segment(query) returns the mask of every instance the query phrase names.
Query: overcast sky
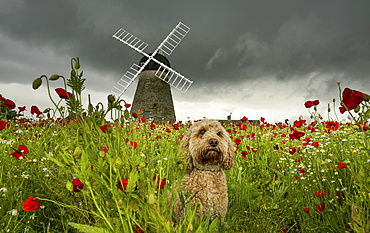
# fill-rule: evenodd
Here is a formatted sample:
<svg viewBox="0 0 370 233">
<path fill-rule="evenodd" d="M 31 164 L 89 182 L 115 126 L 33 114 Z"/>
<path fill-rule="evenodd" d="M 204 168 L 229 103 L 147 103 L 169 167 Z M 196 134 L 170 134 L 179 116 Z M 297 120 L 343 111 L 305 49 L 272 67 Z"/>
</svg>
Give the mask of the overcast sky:
<svg viewBox="0 0 370 233">
<path fill-rule="evenodd" d="M 118 29 L 123 28 L 149 44 L 144 52 L 151 53 L 180 21 L 192 29 L 168 58 L 174 69 L 194 82 L 186 93 L 172 89 L 177 120 L 198 119 L 204 117 L 224 120 L 232 111 L 232 119 L 239 119 L 244 116 L 254 120 L 263 117 L 272 122 L 297 119 L 301 115 L 307 118 L 309 114 L 303 103 L 308 100 L 320 100 L 319 111 L 327 119 L 327 106 L 335 97 L 339 103 L 339 93 L 337 82 L 341 82 L 342 88 L 348 87 L 370 94 L 370 1 L 322 0 L 299 1 L 295 0 L 257 1 L 244 0 L 238 1 L 164 1 L 80 0 L 0 0 L 0 94 L 14 101 L 19 106 L 26 106 L 28 113 L 33 104 L 43 109 L 51 105 L 45 86 L 34 92 L 31 85 L 34 79 L 44 75 L 59 74 L 69 78 L 71 57 L 79 57 L 86 82 L 86 89 L 83 93 L 85 107 L 90 93 L 94 105 L 99 102 L 106 103 L 106 98 L 112 88 L 130 66 L 141 59 L 141 55 L 111 37 Z M 122 96 L 128 103 L 132 102 L 137 83 L 135 81 Z M 53 82 L 53 88 L 62 87 L 62 81 Z"/>
</svg>

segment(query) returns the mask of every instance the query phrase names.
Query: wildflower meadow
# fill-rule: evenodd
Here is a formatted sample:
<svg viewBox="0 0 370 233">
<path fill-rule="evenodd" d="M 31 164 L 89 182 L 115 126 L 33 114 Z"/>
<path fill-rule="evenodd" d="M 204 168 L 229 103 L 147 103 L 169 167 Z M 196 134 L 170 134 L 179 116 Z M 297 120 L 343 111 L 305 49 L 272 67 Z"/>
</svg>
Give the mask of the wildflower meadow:
<svg viewBox="0 0 370 233">
<path fill-rule="evenodd" d="M 12 100 L 0 95 L 0 232 L 214 232 L 216 224 L 219 232 L 370 232 L 370 148 L 369 141 L 370 95 L 346 87 L 343 92 L 339 83 L 339 98 L 328 104 L 328 112 L 332 111 L 337 115 L 347 112 L 351 115 L 351 121 L 341 122 L 337 119 L 323 120 L 322 114 L 317 112 L 318 99 L 302 103 L 311 115 L 311 122 L 301 119 L 270 123 L 261 118 L 259 124 L 254 125 L 245 117 L 237 124 L 223 124 L 235 145 L 235 168 L 225 172 L 227 178 L 229 202 L 228 211 L 224 222 L 216 220 L 210 224 L 206 215 L 199 219 L 195 217 L 195 211 L 188 211 L 183 222 L 175 226 L 172 217 L 172 206 L 175 200 L 170 196 L 176 196 L 175 185 L 185 176 L 182 162 L 185 156 L 178 151 L 181 140 L 192 122 L 156 122 L 143 118 L 144 110 L 130 113 L 130 104 L 111 95 L 107 99 L 107 109 L 100 103 L 94 107 L 90 102 L 84 107 L 81 101 L 85 81 L 78 57 L 71 60 L 71 71 L 68 79 L 60 75 L 42 76 L 33 82 L 32 87 L 36 90 L 41 85 L 46 85 L 53 107 L 41 111 L 37 106 L 16 106 Z M 49 88 L 49 82 L 59 82 L 61 87 L 54 90 Z M 55 101 L 49 94 L 55 91 L 60 98 Z"/>
</svg>

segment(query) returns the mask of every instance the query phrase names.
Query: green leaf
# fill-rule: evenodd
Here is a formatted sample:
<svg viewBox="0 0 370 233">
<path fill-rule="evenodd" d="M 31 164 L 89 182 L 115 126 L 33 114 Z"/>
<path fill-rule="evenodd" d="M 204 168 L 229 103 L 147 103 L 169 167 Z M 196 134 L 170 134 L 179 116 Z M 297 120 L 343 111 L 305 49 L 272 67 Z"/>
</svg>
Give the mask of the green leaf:
<svg viewBox="0 0 370 233">
<path fill-rule="evenodd" d="M 73 185 L 72 182 L 68 181 L 67 180 L 66 186 L 67 190 L 71 191 L 72 193 L 73 189 Z"/>
<path fill-rule="evenodd" d="M 109 231 L 103 228 L 94 227 L 89 225 L 81 224 L 70 222 L 68 224 L 73 227 L 77 229 L 82 232 L 87 233 L 93 232 L 94 233 L 102 233 L 109 232 Z"/>
<path fill-rule="evenodd" d="M 84 176 L 87 174 L 88 170 L 87 171 L 89 163 L 88 158 L 88 157 L 87 153 L 83 150 L 82 149 L 81 160 L 80 165 L 83 177 Z"/>
<path fill-rule="evenodd" d="M 209 232 L 214 232 L 216 228 L 218 222 L 218 218 L 215 218 L 212 222 L 209 227 Z"/>
<path fill-rule="evenodd" d="M 129 192 L 133 192 L 135 188 L 137 180 L 138 180 L 138 172 L 135 170 L 137 169 L 133 169 L 130 174 L 129 177 L 128 181 L 127 190 Z"/>
<path fill-rule="evenodd" d="M 68 153 L 59 151 L 59 154 L 62 156 L 63 160 L 67 165 L 74 164 L 74 162 L 72 156 Z"/>
<path fill-rule="evenodd" d="M 49 159 L 55 163 L 60 167 L 65 167 L 65 165 L 61 163 L 61 162 L 56 159 L 52 157 L 49 157 Z"/>
</svg>

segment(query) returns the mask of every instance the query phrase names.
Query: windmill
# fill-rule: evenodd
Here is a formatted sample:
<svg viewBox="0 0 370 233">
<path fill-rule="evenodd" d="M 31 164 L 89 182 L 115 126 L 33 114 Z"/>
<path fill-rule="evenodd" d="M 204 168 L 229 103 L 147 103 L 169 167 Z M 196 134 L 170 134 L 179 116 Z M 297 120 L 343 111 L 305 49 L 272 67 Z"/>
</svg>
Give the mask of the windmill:
<svg viewBox="0 0 370 233">
<path fill-rule="evenodd" d="M 143 51 L 149 45 L 123 29 L 118 30 L 112 37 L 116 39 L 130 47 L 144 56 L 140 61 L 138 66 L 135 62 L 110 91 L 119 97 L 123 94 L 136 78 L 139 76 L 139 80 L 132 106 L 131 111 L 136 112 L 141 108 L 145 108 L 146 113 L 150 113 L 150 117 L 157 121 L 176 121 L 170 85 L 171 86 L 185 93 L 193 82 L 171 68 L 169 61 L 161 54 L 171 55 L 173 51 L 191 29 L 184 24 L 180 22 L 161 43 L 153 53 L 148 54 Z"/>
</svg>

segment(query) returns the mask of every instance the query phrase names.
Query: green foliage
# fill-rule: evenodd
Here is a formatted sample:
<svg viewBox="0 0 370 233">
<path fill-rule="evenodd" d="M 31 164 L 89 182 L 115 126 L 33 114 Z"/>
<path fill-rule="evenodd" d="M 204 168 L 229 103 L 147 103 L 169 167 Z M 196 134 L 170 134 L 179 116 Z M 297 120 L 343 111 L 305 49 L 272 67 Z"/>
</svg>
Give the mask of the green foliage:
<svg viewBox="0 0 370 233">
<path fill-rule="evenodd" d="M 86 79 L 81 77 L 83 76 L 83 71 L 82 70 L 79 74 L 80 64 L 78 56 L 76 59 L 74 58 L 71 59 L 71 70 L 70 77 L 67 81 L 67 86 L 69 86 L 72 90 L 72 94 L 73 94 L 72 98 L 68 99 L 66 102 L 68 109 L 70 118 L 72 118 L 76 116 L 82 116 L 82 112 L 84 111 L 82 103 L 82 98 L 81 94 L 82 92 L 85 88 L 84 83 Z M 74 64 L 73 66 L 73 62 L 75 62 Z"/>
<path fill-rule="evenodd" d="M 9 120 L 10 120 L 16 117 L 17 116 L 18 116 L 17 112 L 14 110 L 12 110 L 8 108 L 3 106 L 3 105 L 6 100 L 5 97 L 3 101 L 0 101 L 0 119 Z M 0 94 L 0 98 L 1 100 L 1 96 Z"/>
<path fill-rule="evenodd" d="M 28 228 L 30 232 L 46 231 L 48 225 L 51 231 L 66 232 L 83 232 L 89 225 L 92 229 L 113 232 L 120 231 L 133 232 L 138 226 L 145 232 L 187 232 L 190 228 L 195 232 L 212 232 L 217 225 L 219 232 L 272 232 L 281 230 L 283 226 L 292 232 L 308 232 L 312 231 L 339 232 L 344 229 L 362 232 L 368 229 L 369 209 L 369 159 L 368 151 L 362 143 L 370 138 L 368 131 L 360 132 L 350 124 L 343 124 L 338 130 L 327 132 L 325 123 L 302 126 L 297 129 L 306 133 L 304 138 L 311 138 L 306 146 L 305 140 L 289 140 L 288 135 L 292 132 L 288 126 L 264 125 L 260 127 L 249 125 L 246 130 L 230 125 L 226 126 L 234 139 L 243 137 L 235 155 L 235 168 L 226 172 L 228 184 L 229 207 L 224 223 L 216 220 L 210 224 L 207 215 L 197 220 L 194 210 L 187 210 L 183 224 L 172 226 L 172 206 L 175 202 L 169 196 L 176 196 L 174 186 L 183 176 L 183 172 L 178 169 L 178 163 L 183 156 L 177 157 L 180 135 L 184 135 L 187 130 L 187 124 L 179 124 L 178 131 L 170 124 L 127 122 L 123 124 L 110 125 L 112 132 L 103 133 L 99 125 L 86 121 L 72 121 L 68 124 L 56 123 L 49 120 L 39 121 L 20 125 L 16 122 L 10 122 L 10 127 L 2 130 L 0 136 L 5 143 L 0 144 L 1 151 L 0 168 L 0 186 L 7 189 L 5 196 L 0 190 L 0 202 L 4 203 L 0 210 L 2 229 L 18 230 Z M 22 210 L 22 202 L 31 196 L 37 197 L 41 205 L 46 207 L 29 213 Z M 30 152 L 22 161 L 10 156 L 19 145 L 26 145 Z M 85 185 L 80 192 L 73 192 L 72 181 L 77 178 Z M 163 189 L 158 189 L 157 182 L 153 180 L 154 175 L 166 178 L 167 182 Z M 128 181 L 126 188 L 118 189 L 122 177 Z M 339 161 L 348 162 L 345 168 L 339 170 Z M 325 209 L 319 213 L 317 206 L 325 203 Z M 19 213 L 14 216 L 10 214 L 14 208 Z M 190 205 L 185 200 L 189 197 L 184 194 L 184 205 Z M 19 128 L 23 133 L 12 133 Z M 298 150 L 294 153 L 290 152 L 293 147 Z M 248 152 L 244 159 L 242 151 Z M 319 146 L 315 147 L 313 142 L 318 142 Z M 309 213 L 305 212 L 305 208 L 309 209 Z M 311 132 L 308 128 L 317 130 Z"/>
</svg>

